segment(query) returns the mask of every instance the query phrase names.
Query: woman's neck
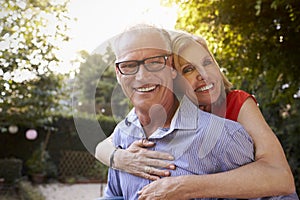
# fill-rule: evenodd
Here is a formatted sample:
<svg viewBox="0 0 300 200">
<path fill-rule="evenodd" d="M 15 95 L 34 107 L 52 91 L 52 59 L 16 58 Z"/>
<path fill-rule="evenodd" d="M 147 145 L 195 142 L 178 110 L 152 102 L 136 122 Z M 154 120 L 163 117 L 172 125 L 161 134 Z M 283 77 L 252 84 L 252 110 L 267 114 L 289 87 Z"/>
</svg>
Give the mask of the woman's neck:
<svg viewBox="0 0 300 200">
<path fill-rule="evenodd" d="M 224 95 L 220 95 L 220 96 L 217 101 L 211 104 L 202 106 L 199 106 L 200 109 L 207 112 L 217 115 L 217 116 L 225 118 L 226 116 L 226 94 Z"/>
</svg>

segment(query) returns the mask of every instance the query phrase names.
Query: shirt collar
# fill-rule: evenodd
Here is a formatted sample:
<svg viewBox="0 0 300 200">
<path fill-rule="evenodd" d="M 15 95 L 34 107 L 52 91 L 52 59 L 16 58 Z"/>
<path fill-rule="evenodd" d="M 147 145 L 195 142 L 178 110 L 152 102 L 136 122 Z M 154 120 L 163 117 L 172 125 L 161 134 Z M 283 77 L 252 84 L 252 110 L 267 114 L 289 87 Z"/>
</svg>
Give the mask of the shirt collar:
<svg viewBox="0 0 300 200">
<path fill-rule="evenodd" d="M 188 97 L 184 96 L 181 101 L 179 107 L 174 115 L 169 129 L 163 128 L 159 128 L 148 138 L 151 139 L 156 139 L 161 138 L 169 134 L 175 130 L 176 129 L 182 129 L 187 130 L 196 129 L 197 125 L 198 111 L 199 108 L 188 99 Z M 124 131 L 129 135 L 131 136 L 140 138 L 145 137 L 145 135 L 142 127 L 135 112 L 135 111 L 134 107 L 128 114 L 123 122 L 123 124 L 120 128 Z"/>
<path fill-rule="evenodd" d="M 180 105 L 172 120 L 171 124 L 170 129 L 187 129 L 185 130 L 192 129 L 196 129 L 197 125 L 198 114 L 198 110 L 199 108 L 193 103 L 191 101 L 188 97 L 184 96 L 183 95 L 182 101 L 181 99 Z"/>
</svg>

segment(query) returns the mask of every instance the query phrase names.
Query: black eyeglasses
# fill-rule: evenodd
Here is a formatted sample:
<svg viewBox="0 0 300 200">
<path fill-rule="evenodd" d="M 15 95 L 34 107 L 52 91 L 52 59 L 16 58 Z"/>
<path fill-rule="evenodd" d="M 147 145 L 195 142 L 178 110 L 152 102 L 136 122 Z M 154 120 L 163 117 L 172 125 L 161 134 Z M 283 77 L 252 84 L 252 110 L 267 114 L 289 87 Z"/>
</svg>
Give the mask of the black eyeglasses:
<svg viewBox="0 0 300 200">
<path fill-rule="evenodd" d="M 140 65 L 142 65 L 150 72 L 156 72 L 161 70 L 166 66 L 166 62 L 168 58 L 171 55 L 160 55 L 162 56 L 158 56 L 146 58 L 142 60 L 133 60 L 116 63 L 116 67 L 117 67 L 121 74 L 126 75 L 132 75 L 136 74 L 139 70 Z"/>
</svg>

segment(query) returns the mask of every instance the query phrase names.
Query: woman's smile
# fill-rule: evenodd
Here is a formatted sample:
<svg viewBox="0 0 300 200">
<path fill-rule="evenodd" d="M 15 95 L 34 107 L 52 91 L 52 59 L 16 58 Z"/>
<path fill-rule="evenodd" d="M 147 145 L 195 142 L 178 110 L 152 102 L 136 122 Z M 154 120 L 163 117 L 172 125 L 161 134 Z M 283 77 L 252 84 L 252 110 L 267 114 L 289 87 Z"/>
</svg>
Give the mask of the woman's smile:
<svg viewBox="0 0 300 200">
<path fill-rule="evenodd" d="M 214 84 L 212 83 L 207 85 L 201 86 L 199 87 L 194 90 L 196 92 L 207 92 L 214 87 Z"/>
</svg>

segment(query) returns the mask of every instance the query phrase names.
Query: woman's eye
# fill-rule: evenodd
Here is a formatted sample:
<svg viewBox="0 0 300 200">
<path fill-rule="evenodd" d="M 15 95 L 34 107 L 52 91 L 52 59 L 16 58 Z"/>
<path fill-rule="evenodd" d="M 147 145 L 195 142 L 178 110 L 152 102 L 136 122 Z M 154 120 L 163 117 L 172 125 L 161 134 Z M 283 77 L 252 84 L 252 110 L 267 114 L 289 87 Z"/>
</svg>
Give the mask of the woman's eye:
<svg viewBox="0 0 300 200">
<path fill-rule="evenodd" d="M 204 67 L 209 65 L 213 63 L 214 62 L 210 59 L 206 59 L 202 62 L 204 63 L 202 64 Z"/>
<path fill-rule="evenodd" d="M 183 74 L 191 72 L 195 70 L 195 67 L 192 65 L 189 65 L 185 66 L 182 70 L 182 72 Z"/>
</svg>

